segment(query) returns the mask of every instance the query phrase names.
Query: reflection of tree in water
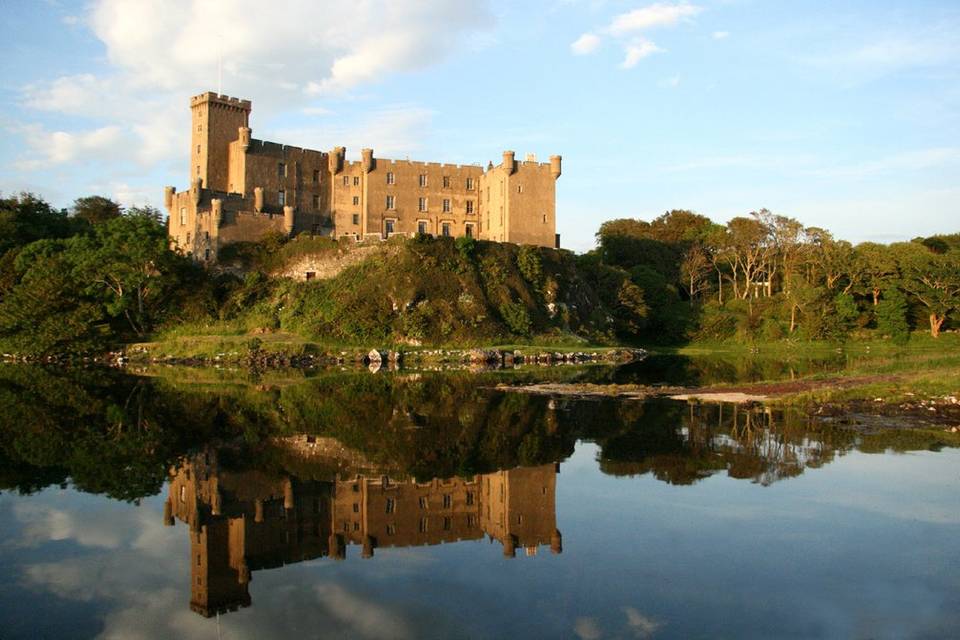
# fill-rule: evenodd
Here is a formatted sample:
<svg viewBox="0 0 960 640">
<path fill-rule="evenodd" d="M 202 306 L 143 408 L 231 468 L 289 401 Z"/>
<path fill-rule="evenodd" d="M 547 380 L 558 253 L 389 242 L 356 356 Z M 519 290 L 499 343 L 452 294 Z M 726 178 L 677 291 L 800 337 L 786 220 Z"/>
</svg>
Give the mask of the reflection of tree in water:
<svg viewBox="0 0 960 640">
<path fill-rule="evenodd" d="M 577 438 L 599 443 L 601 471 L 617 475 L 651 474 L 673 484 L 689 484 L 720 471 L 766 485 L 827 463 L 853 447 L 866 451 L 930 449 L 946 445 L 943 432 L 888 430 L 862 436 L 842 427 L 820 425 L 798 414 L 722 405 L 691 405 L 668 401 L 575 401 L 492 391 L 501 376 L 469 373 L 401 374 L 338 373 L 252 385 L 247 383 L 188 384 L 133 376 L 114 371 L 1 366 L 0 379 L 0 487 L 27 492 L 71 480 L 79 489 L 130 501 L 159 492 L 169 470 L 184 455 L 215 440 L 245 442 L 244 463 L 270 468 L 288 464 L 270 443 L 274 437 L 301 434 L 331 438 L 356 451 L 377 468 L 411 478 L 459 477 L 562 460 L 572 453 Z"/>
<path fill-rule="evenodd" d="M 764 485 L 801 474 L 806 468 L 817 468 L 841 455 L 855 444 L 854 434 L 849 431 L 819 425 L 811 419 L 791 412 L 774 411 L 758 406 L 743 407 L 733 404 L 688 404 L 666 401 L 652 401 L 644 403 L 622 404 L 611 403 L 610 411 L 621 412 L 619 419 L 605 420 L 605 427 L 587 435 L 601 444 L 600 470 L 613 475 L 641 475 L 647 473 L 672 484 L 690 484 L 724 470 L 730 477 L 753 480 Z"/>
</svg>

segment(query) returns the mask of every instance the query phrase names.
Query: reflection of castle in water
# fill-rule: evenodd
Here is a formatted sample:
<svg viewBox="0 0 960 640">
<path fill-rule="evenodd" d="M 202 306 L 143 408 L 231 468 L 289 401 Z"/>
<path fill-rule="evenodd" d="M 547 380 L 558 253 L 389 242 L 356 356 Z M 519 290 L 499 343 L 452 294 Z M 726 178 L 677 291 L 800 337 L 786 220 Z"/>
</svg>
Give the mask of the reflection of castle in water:
<svg viewBox="0 0 960 640">
<path fill-rule="evenodd" d="M 562 552 L 562 537 L 556 526 L 555 496 L 557 464 L 504 470 L 465 478 L 435 479 L 422 483 L 411 480 L 396 481 L 386 476 L 355 475 L 350 479 L 301 479 L 293 476 L 252 471 L 233 472 L 221 468 L 216 452 L 207 452 L 184 461 L 171 478 L 164 516 L 165 524 L 173 525 L 176 518 L 189 525 L 191 542 L 191 609 L 205 616 L 251 605 L 248 585 L 253 571 L 324 557 L 345 559 L 348 545 L 361 546 L 361 558 L 372 558 L 375 548 L 429 545 L 488 537 L 501 543 L 505 557 L 514 557 L 519 547 L 529 556 L 548 544 L 552 553 Z"/>
</svg>

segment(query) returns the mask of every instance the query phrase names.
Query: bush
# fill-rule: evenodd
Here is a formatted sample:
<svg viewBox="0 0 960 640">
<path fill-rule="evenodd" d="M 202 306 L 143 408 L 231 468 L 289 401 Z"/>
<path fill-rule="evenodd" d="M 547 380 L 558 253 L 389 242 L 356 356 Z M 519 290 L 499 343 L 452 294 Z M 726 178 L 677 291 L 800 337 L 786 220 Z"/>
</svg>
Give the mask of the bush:
<svg viewBox="0 0 960 640">
<path fill-rule="evenodd" d="M 888 336 L 897 344 L 904 344 L 909 341 L 909 326 L 907 318 L 908 308 L 907 300 L 901 291 L 895 287 L 884 292 L 875 309 L 876 322 L 878 331 L 883 335 Z"/>
<path fill-rule="evenodd" d="M 520 272 L 525 280 L 536 287 L 539 287 L 543 274 L 541 258 L 537 248 L 529 245 L 522 245 L 517 254 L 517 265 Z"/>
<path fill-rule="evenodd" d="M 468 262 L 472 261 L 473 256 L 476 248 L 476 240 L 471 237 L 464 236 L 456 238 L 455 242 L 455 246 L 463 259 Z"/>
<path fill-rule="evenodd" d="M 523 336 L 529 335 L 531 326 L 531 321 L 527 310 L 523 304 L 518 302 L 506 302 L 500 306 L 499 311 L 505 323 L 512 333 Z"/>
</svg>

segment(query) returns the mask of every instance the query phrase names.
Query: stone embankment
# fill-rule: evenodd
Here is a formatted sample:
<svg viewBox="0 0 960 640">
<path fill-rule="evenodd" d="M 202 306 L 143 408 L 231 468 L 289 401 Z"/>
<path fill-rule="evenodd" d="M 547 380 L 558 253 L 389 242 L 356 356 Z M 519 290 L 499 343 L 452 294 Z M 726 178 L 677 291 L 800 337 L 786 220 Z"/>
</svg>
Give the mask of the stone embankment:
<svg viewBox="0 0 960 640">
<path fill-rule="evenodd" d="M 245 366 L 258 369 L 279 368 L 306 368 L 336 366 L 366 366 L 373 370 L 404 368 L 422 369 L 459 368 L 506 368 L 524 365 L 548 366 L 596 363 L 619 364 L 640 360 L 647 355 L 643 349 L 613 348 L 585 350 L 570 352 L 527 350 L 473 349 L 422 349 L 410 350 L 366 349 L 323 351 L 294 354 L 257 348 L 221 353 L 214 356 L 183 357 L 155 353 L 144 347 L 135 347 L 119 359 L 121 364 L 127 360 L 139 363 L 166 364 L 198 366 Z"/>
</svg>

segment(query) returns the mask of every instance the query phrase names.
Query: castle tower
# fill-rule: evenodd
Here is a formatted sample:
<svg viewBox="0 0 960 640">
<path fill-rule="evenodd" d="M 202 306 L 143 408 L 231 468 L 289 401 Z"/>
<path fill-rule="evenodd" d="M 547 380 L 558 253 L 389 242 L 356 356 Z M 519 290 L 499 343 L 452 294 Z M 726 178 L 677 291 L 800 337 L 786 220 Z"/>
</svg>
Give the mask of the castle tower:
<svg viewBox="0 0 960 640">
<path fill-rule="evenodd" d="M 189 174 L 193 183 L 199 177 L 204 188 L 220 191 L 229 191 L 229 145 L 241 136 L 241 128 L 248 128 L 252 102 L 215 94 L 211 91 L 191 98 L 191 141 Z"/>
</svg>

